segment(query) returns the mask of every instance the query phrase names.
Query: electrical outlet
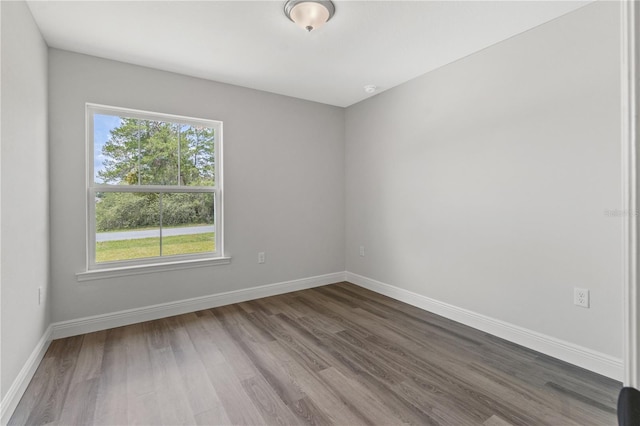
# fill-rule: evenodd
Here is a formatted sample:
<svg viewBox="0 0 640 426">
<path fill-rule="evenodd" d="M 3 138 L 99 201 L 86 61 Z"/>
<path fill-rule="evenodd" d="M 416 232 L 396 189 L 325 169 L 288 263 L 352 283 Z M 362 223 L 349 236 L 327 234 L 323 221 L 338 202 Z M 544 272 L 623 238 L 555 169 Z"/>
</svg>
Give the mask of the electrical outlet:
<svg viewBox="0 0 640 426">
<path fill-rule="evenodd" d="M 587 289 L 578 288 L 574 288 L 574 304 L 581 307 L 588 308 L 590 307 L 590 303 L 589 290 Z"/>
<path fill-rule="evenodd" d="M 265 252 L 259 252 L 258 255 L 258 263 L 260 264 L 264 264 L 265 262 Z"/>
<path fill-rule="evenodd" d="M 364 246 L 360 246 L 359 249 L 359 255 L 362 257 L 366 256 L 365 255 L 365 248 Z"/>
<path fill-rule="evenodd" d="M 40 305 L 42 304 L 42 300 L 44 295 L 43 293 L 43 289 L 42 287 L 38 287 L 38 305 Z"/>
</svg>

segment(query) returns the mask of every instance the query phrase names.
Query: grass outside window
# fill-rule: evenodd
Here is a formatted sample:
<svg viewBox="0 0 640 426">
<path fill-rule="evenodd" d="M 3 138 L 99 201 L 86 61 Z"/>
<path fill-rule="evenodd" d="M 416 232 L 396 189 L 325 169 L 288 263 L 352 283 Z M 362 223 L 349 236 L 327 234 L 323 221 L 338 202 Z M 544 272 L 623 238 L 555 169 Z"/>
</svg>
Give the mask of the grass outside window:
<svg viewBox="0 0 640 426">
<path fill-rule="evenodd" d="M 145 238 L 97 242 L 96 245 L 96 262 L 106 262 L 147 258 L 160 256 L 160 237 L 153 237 L 151 238 Z M 202 234 L 168 236 L 162 238 L 162 256 L 203 253 L 215 251 L 215 233 L 200 233 Z"/>
</svg>

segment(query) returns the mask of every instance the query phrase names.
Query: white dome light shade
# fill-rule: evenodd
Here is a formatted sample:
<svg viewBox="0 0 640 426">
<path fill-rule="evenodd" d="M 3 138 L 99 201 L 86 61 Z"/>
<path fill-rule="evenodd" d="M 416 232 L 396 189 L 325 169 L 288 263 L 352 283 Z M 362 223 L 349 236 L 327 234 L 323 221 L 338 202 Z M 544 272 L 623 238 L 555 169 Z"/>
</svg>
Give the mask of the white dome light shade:
<svg viewBox="0 0 640 426">
<path fill-rule="evenodd" d="M 319 28 L 323 25 L 333 16 L 335 9 L 333 3 L 329 1 L 316 1 L 310 0 L 306 1 L 294 0 L 290 0 L 285 5 L 285 13 L 291 20 L 304 29 L 311 31 Z"/>
<path fill-rule="evenodd" d="M 291 19 L 301 27 L 310 31 L 321 27 L 329 18 L 329 12 L 323 5 L 312 2 L 304 2 L 296 5 L 291 11 Z"/>
</svg>

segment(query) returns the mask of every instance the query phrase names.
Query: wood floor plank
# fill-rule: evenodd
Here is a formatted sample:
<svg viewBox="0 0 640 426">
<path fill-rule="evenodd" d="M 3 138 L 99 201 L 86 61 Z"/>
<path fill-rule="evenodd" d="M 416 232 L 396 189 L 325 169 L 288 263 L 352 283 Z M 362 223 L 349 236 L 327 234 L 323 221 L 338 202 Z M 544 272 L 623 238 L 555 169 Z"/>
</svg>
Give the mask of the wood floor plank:
<svg viewBox="0 0 640 426">
<path fill-rule="evenodd" d="M 424 382 L 413 380 L 408 380 L 393 387 L 393 391 L 401 395 L 406 399 L 430 414 L 433 422 L 443 425 L 452 425 L 465 426 L 478 425 L 487 415 L 488 409 L 484 407 L 478 407 L 474 404 L 466 401 L 460 401 L 460 398 L 451 398 L 450 393 L 444 393 L 441 389 L 432 387 L 431 385 Z"/>
<path fill-rule="evenodd" d="M 216 425 L 231 425 L 232 423 L 227 416 L 225 411 L 220 411 L 217 407 L 197 414 L 194 417 L 197 425 L 207 426 Z"/>
<path fill-rule="evenodd" d="M 94 418 L 97 394 L 97 388 L 99 381 L 98 377 L 94 377 L 84 381 L 77 381 L 71 384 L 71 387 L 67 396 L 66 401 L 59 419 L 57 423 L 60 425 L 77 426 L 92 424 L 94 423 Z M 79 405 L 75 402 L 80 399 L 85 400 L 84 404 Z"/>
<path fill-rule="evenodd" d="M 274 425 L 278 424 L 351 425 L 386 424 L 515 426 L 522 425 L 616 425 L 615 409 L 620 383 L 348 283 L 331 285 L 53 341 L 8 424 L 13 425 L 107 425 L 193 424 Z"/>
<path fill-rule="evenodd" d="M 104 346 L 107 334 L 107 331 L 100 331 L 95 333 L 91 333 L 84 336 L 76 364 L 75 370 L 70 383 L 73 384 L 97 378 L 100 374 L 102 366 L 102 359 L 104 351 Z"/>
<path fill-rule="evenodd" d="M 128 420 L 127 425 L 159 425 L 163 423 L 158 397 L 154 390 L 153 391 L 142 394 L 129 393 L 127 400 L 127 416 Z"/>
<path fill-rule="evenodd" d="M 269 345 L 269 350 L 272 351 L 290 377 L 290 380 L 294 383 L 310 398 L 315 401 L 320 409 L 333 424 L 344 424 L 353 425 L 374 424 L 373 420 L 369 419 L 366 414 L 362 412 L 350 403 L 349 400 L 341 398 L 339 394 L 333 392 L 323 383 L 323 379 L 318 374 L 320 370 L 315 370 L 300 362 L 292 356 L 292 354 L 280 345 L 275 343 Z"/>
<path fill-rule="evenodd" d="M 256 376 L 260 373 L 251 364 L 222 329 L 222 325 L 215 319 L 212 312 L 208 311 L 197 312 L 198 322 L 187 321 L 187 330 L 195 348 L 203 362 L 206 373 L 221 403 L 224 414 L 229 420 L 229 424 L 250 424 L 254 425 L 265 424 L 265 421 L 255 405 L 246 393 L 240 382 Z M 208 418 L 220 416 L 219 411 L 196 413 L 196 423 L 200 424 Z"/>
<path fill-rule="evenodd" d="M 191 407 L 188 393 L 181 376 L 181 371 L 176 360 L 173 348 L 171 346 L 171 337 L 175 330 L 175 325 L 172 319 L 153 321 L 159 324 L 157 328 L 158 332 L 149 339 L 150 348 L 149 352 L 154 384 L 154 390 L 158 400 L 162 424 L 195 424 L 194 414 Z M 157 341 L 166 342 L 167 347 L 155 345 Z"/>
<path fill-rule="evenodd" d="M 232 331 L 236 337 L 242 336 L 252 341 L 263 343 L 274 341 L 275 339 L 268 331 L 264 329 L 262 325 L 246 312 L 235 305 L 231 305 L 215 309 L 214 314 L 227 332 Z"/>
<path fill-rule="evenodd" d="M 21 411 L 22 400 L 13 417 L 27 419 L 22 424 L 39 425 L 58 422 L 67 397 L 83 340 L 83 336 L 76 336 L 52 342 L 45 356 L 48 360 L 42 371 L 37 371 L 23 398 L 31 408 L 26 412 Z M 27 402 L 32 398 L 34 402 Z"/>
<path fill-rule="evenodd" d="M 301 423 L 297 417 L 283 401 L 265 379 L 261 375 L 245 380 L 241 383 L 247 394 L 261 413 L 266 422 L 270 424 L 291 425 Z"/>
<path fill-rule="evenodd" d="M 126 345 L 124 341 L 125 328 L 120 327 L 108 330 L 104 346 L 100 378 L 97 389 L 97 393 L 94 418 L 94 425 L 100 425 L 126 424 L 128 419 L 127 382 L 127 356 Z"/>
<path fill-rule="evenodd" d="M 135 324 L 124 328 L 124 334 L 123 338 L 126 342 L 126 381 L 127 403 L 127 425 L 161 424 L 160 408 L 158 396 L 155 392 L 154 378 L 150 355 L 150 347 L 142 324 Z"/>
<path fill-rule="evenodd" d="M 262 318 L 265 324 L 268 324 L 268 328 L 271 334 L 277 338 L 278 345 L 271 345 L 270 347 L 274 348 L 280 345 L 285 346 L 291 355 L 295 357 L 297 361 L 313 371 L 320 371 L 328 367 L 330 363 L 310 345 L 305 344 L 305 342 L 297 338 L 286 329 L 272 316 L 269 318 Z M 278 314 L 286 317 L 286 314 Z"/>
<path fill-rule="evenodd" d="M 155 391 L 159 403 L 160 417 L 163 424 L 194 424 L 195 422 L 184 387 L 183 387 L 175 366 L 175 360 L 170 349 L 151 349 L 151 360 L 154 377 L 156 382 Z"/>
<path fill-rule="evenodd" d="M 320 426 L 332 424 L 328 416 L 321 411 L 313 400 L 307 397 L 305 397 L 294 402 L 290 408 L 297 416 L 300 421 L 298 424 L 316 425 Z"/>
<path fill-rule="evenodd" d="M 257 425 L 268 424 L 260 412 L 246 392 L 239 379 L 234 373 L 232 368 L 227 362 L 214 364 L 207 364 L 207 373 L 209 378 L 217 392 L 219 397 L 222 402 L 225 412 L 230 421 L 230 424 L 241 425 Z"/>
<path fill-rule="evenodd" d="M 273 355 L 267 351 L 263 350 L 263 346 L 246 341 L 241 345 L 249 357 L 254 363 L 260 373 L 273 389 L 274 391 L 285 404 L 291 405 L 296 401 L 301 399 L 305 396 L 297 386 L 289 381 L 286 372 L 279 366 L 277 361 Z"/>
<path fill-rule="evenodd" d="M 55 375 L 58 370 L 57 365 L 58 360 L 54 357 L 45 355 L 25 393 L 8 423 L 9 426 L 31 424 L 42 425 L 58 420 L 51 414 L 51 410 L 48 408 L 51 395 L 56 392 L 56 384 Z"/>
<path fill-rule="evenodd" d="M 494 415 L 482 424 L 484 425 L 482 426 L 514 426 L 499 417 L 495 415 Z"/>
<path fill-rule="evenodd" d="M 185 389 L 187 399 L 194 415 L 207 412 L 209 418 L 215 418 L 216 424 L 229 424 L 230 422 L 216 391 L 208 378 L 204 363 L 207 360 L 203 360 L 196 350 L 187 329 L 185 323 L 189 322 L 189 315 L 174 318 L 182 327 L 174 329 L 171 334 L 170 341 L 174 356 L 182 381 L 183 389 Z"/>
<path fill-rule="evenodd" d="M 124 328 L 124 337 L 126 340 L 126 346 L 125 350 L 126 358 L 126 372 L 128 397 L 147 394 L 155 391 L 150 354 L 150 349 L 144 329 L 142 324 L 135 324 Z"/>
<path fill-rule="evenodd" d="M 377 393 L 375 389 L 370 388 L 367 384 L 359 382 L 356 377 L 350 378 L 344 375 L 336 369 L 330 368 L 319 373 L 329 388 L 343 398 L 348 400 L 350 404 L 358 408 L 361 413 L 365 413 L 373 424 L 396 424 L 400 423 L 409 424 L 429 424 L 431 423 L 426 416 L 417 415 L 413 412 L 402 407 L 381 397 Z"/>
<path fill-rule="evenodd" d="M 233 340 L 229 338 L 223 327 L 210 310 L 198 312 L 199 321 L 188 328 L 189 333 L 195 332 L 199 335 L 193 338 L 195 344 L 206 345 L 206 351 L 209 362 L 216 363 L 223 362 L 227 362 L 231 367 L 240 380 L 253 377 L 258 373 L 256 368 Z"/>
<path fill-rule="evenodd" d="M 273 315 L 280 313 L 287 314 L 289 317 L 296 318 L 304 316 L 308 313 L 298 304 L 296 303 L 292 295 L 296 293 L 290 293 L 282 295 L 276 296 L 258 300 L 260 301 L 257 302 L 266 307 L 271 313 Z"/>
</svg>

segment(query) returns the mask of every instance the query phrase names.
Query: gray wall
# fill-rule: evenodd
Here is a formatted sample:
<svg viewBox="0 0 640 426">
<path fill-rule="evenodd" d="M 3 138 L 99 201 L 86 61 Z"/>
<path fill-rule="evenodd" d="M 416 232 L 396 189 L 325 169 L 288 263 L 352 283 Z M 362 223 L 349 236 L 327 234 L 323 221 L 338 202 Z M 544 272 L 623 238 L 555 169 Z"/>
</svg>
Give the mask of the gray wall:
<svg viewBox="0 0 640 426">
<path fill-rule="evenodd" d="M 604 212 L 621 206 L 619 6 L 616 2 L 597 2 L 348 108 L 346 114 L 346 270 L 619 358 L 622 351 L 622 247 L 621 218 L 606 217 Z M 591 289 L 591 309 L 573 306 L 573 287 Z M 359 245 L 366 246 L 366 257 L 358 256 Z"/>
<path fill-rule="evenodd" d="M 3 398 L 50 323 L 49 304 L 46 297 L 42 304 L 38 306 L 38 287 L 42 287 L 48 295 L 49 271 L 49 223 L 47 121 L 47 48 L 26 4 L 22 2 L 0 2 L 1 16 L 1 123 L 1 191 L 2 195 L 1 218 L 2 251 L 0 261 L 2 265 L 0 275 L 2 296 L 1 309 L 1 394 Z"/>
<path fill-rule="evenodd" d="M 52 49 L 49 53 L 50 88 L 51 246 L 53 301 L 53 321 L 66 320 L 290 280 L 344 271 L 344 109 L 248 89 Z M 225 252 L 233 258 L 230 265 L 78 283 L 74 274 L 85 269 L 86 218 L 85 165 L 85 102 L 95 103 L 224 121 Z M 260 266 L 256 260 L 258 251 L 266 251 L 266 263 Z"/>
</svg>

